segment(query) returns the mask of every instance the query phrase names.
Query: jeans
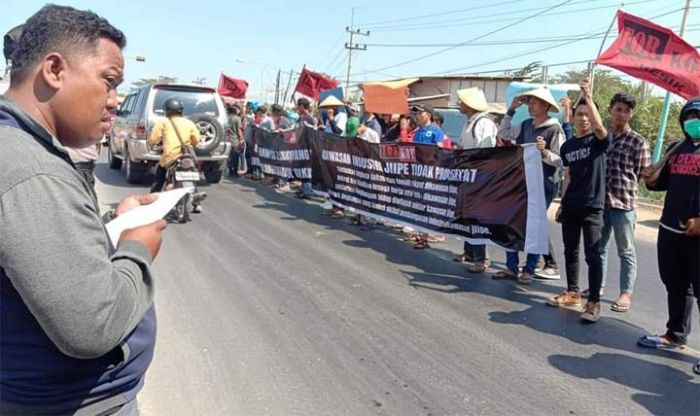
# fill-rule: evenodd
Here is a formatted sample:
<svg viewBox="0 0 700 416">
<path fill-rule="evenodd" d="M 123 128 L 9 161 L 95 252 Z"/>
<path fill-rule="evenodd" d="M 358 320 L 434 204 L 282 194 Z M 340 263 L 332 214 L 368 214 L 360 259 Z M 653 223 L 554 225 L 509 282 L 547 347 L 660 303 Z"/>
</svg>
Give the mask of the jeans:
<svg viewBox="0 0 700 416">
<path fill-rule="evenodd" d="M 304 195 L 310 195 L 313 193 L 313 189 L 312 184 L 310 180 L 302 180 L 302 186 L 301 193 Z"/>
<path fill-rule="evenodd" d="M 631 295 L 633 293 L 637 272 L 636 252 L 634 239 L 634 235 L 636 223 L 636 210 L 628 211 L 617 209 L 606 209 L 604 213 L 604 224 L 601 237 L 602 256 L 603 262 L 603 287 L 606 283 L 607 273 L 608 253 L 611 233 L 614 233 L 617 250 L 620 261 L 620 292 Z"/>
<path fill-rule="evenodd" d="M 565 251 L 565 261 L 567 284 L 567 290 L 577 292 L 581 291 L 578 284 L 579 268 L 579 247 L 582 233 L 583 233 L 585 260 L 588 266 L 588 282 L 590 291 L 589 300 L 598 302 L 600 298 L 599 294 L 602 281 L 602 255 L 600 243 L 603 224 L 603 209 L 576 207 L 564 207 L 562 214 L 562 232 Z"/>
<path fill-rule="evenodd" d="M 660 277 L 666 288 L 667 294 L 668 318 L 666 336 L 675 342 L 683 344 L 687 344 L 687 335 L 690 329 L 690 311 L 688 299 L 688 288 L 692 287 L 694 295 L 700 307 L 700 262 L 697 257 L 700 250 L 700 237 L 690 237 L 672 232 L 660 226 L 658 235 L 657 248 L 658 264 Z"/>
<path fill-rule="evenodd" d="M 260 166 L 253 166 L 252 162 L 253 150 L 253 145 L 249 143 L 246 143 L 245 156 L 246 161 L 248 169 L 248 173 L 253 174 L 257 174 L 261 173 L 261 169 Z"/>
<path fill-rule="evenodd" d="M 463 251 L 470 257 L 472 262 L 484 262 L 488 260 L 487 258 L 486 245 L 473 245 L 465 241 L 464 243 L 464 247 Z"/>
<path fill-rule="evenodd" d="M 548 209 L 554 197 L 558 186 L 545 178 L 545 184 L 544 188 L 545 192 L 545 207 Z M 519 252 L 506 252 L 506 265 L 509 270 L 517 274 L 519 265 Z M 524 271 L 529 273 L 534 274 L 540 255 L 527 253 L 526 264 Z M 554 252 L 550 237 L 548 240 L 548 254 L 544 255 L 545 267 L 551 267 L 556 268 L 558 267 L 553 255 Z"/>
</svg>

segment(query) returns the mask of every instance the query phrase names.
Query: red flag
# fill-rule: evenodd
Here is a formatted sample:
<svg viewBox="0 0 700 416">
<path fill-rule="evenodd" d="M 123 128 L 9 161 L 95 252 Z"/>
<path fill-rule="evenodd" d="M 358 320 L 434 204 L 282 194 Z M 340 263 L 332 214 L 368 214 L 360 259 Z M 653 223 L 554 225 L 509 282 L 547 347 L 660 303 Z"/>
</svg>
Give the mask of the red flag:
<svg viewBox="0 0 700 416">
<path fill-rule="evenodd" d="M 618 10 L 618 36 L 614 43 L 596 60 L 597 63 L 612 67 L 638 78 L 645 80 L 687 99 L 700 95 L 700 55 L 696 49 L 678 36 L 671 30 L 644 19 L 623 12 Z"/>
<path fill-rule="evenodd" d="M 314 100 L 318 100 L 321 91 L 338 87 L 339 84 L 337 80 L 332 79 L 322 74 L 314 72 L 304 68 L 301 73 L 294 91 L 313 98 Z"/>
<path fill-rule="evenodd" d="M 234 78 L 221 74 L 219 83 L 217 91 L 220 95 L 234 98 L 239 99 L 245 99 L 247 90 L 249 85 L 247 81 Z"/>
</svg>

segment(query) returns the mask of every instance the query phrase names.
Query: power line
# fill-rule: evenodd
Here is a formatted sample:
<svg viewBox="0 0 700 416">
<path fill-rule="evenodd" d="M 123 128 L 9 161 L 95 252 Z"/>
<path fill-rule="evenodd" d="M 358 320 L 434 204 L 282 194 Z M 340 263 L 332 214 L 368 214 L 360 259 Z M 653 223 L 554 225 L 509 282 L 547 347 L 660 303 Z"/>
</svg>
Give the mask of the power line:
<svg viewBox="0 0 700 416">
<path fill-rule="evenodd" d="M 465 16 L 448 19 L 427 20 L 423 19 L 419 22 L 411 23 L 402 22 L 400 24 L 372 27 L 372 31 L 392 31 L 395 29 L 421 27 L 438 24 L 442 25 L 446 23 L 469 21 L 469 22 L 476 21 L 487 18 L 509 16 L 526 14 L 524 13 L 539 11 L 547 9 L 550 6 L 541 6 L 523 9 L 519 9 L 486 14 Z M 576 0 L 570 4 L 571 6 L 583 3 L 588 3 L 601 1 L 603 0 Z"/>
<path fill-rule="evenodd" d="M 603 35 L 593 37 L 581 35 L 570 35 L 566 36 L 528 38 L 516 40 L 500 40 L 481 42 L 475 42 L 465 46 L 482 46 L 505 45 L 536 43 L 551 43 L 570 40 L 598 39 L 602 39 Z M 366 46 L 376 47 L 399 48 L 425 48 L 446 47 L 460 45 L 455 43 L 435 43 L 413 44 L 397 44 L 367 43 Z M 693 27 L 700 26 L 700 24 L 692 24 L 687 27 Z M 680 26 L 670 26 L 669 29 L 676 29 Z"/>
<path fill-rule="evenodd" d="M 471 25 L 475 25 L 497 23 L 517 20 L 519 17 L 511 17 L 500 19 L 479 20 L 479 18 L 486 17 L 498 17 L 511 14 L 519 14 L 526 10 L 507 12 L 497 14 L 455 19 L 438 22 L 437 21 L 418 24 L 371 29 L 375 32 L 388 32 L 411 31 L 418 29 L 427 29 L 461 27 L 466 21 Z M 572 13 L 576 13 L 613 8 L 619 7 L 619 3 L 602 6 L 584 8 L 554 13 L 547 13 L 548 16 L 564 15 Z M 625 6 L 659 1 L 661 0 L 640 0 L 626 3 Z M 590 3 L 590 1 L 579 1 L 570 5 L 585 3 Z M 544 10 L 544 8 L 527 9 L 530 11 L 539 10 Z M 453 24 L 444 24 L 451 22 L 462 22 Z"/>
<path fill-rule="evenodd" d="M 382 71 L 418 61 L 426 58 L 431 57 L 473 42 L 498 32 L 506 29 L 530 19 L 534 18 L 542 14 L 568 4 L 574 0 L 566 0 L 545 10 L 521 19 L 515 23 L 504 26 L 479 36 L 456 45 L 445 48 L 438 51 L 409 60 L 370 71 L 366 71 L 366 73 L 372 73 Z"/>
<path fill-rule="evenodd" d="M 542 51 L 541 47 L 513 55 L 511 55 L 494 60 L 471 65 L 441 72 L 443 74 L 448 74 L 485 65 L 501 62 L 534 54 Z M 554 45 L 548 47 L 548 50 L 554 49 L 587 39 L 589 39 L 595 36 L 603 35 L 605 31 L 592 33 L 588 36 L 575 40 L 567 41 Z M 649 20 L 656 19 L 675 13 L 684 9 L 680 8 L 649 18 Z"/>
<path fill-rule="evenodd" d="M 318 62 L 318 63 L 320 67 L 323 62 L 326 62 L 328 58 L 331 54 L 335 48 L 340 42 L 342 39 L 344 34 L 340 33 L 337 39 L 336 39 L 331 47 L 324 56 L 324 58 Z"/>
<path fill-rule="evenodd" d="M 417 20 L 424 19 L 428 17 L 432 17 L 465 12 L 471 12 L 477 10 L 495 7 L 513 3 L 521 2 L 524 0 L 509 0 L 504 2 L 475 7 L 471 8 L 454 10 L 430 14 L 426 14 L 410 17 L 400 18 L 381 21 L 371 22 L 360 24 L 358 26 L 366 27 L 370 28 L 376 26 L 386 23 L 401 22 L 412 20 Z"/>
<path fill-rule="evenodd" d="M 343 53 L 344 49 L 339 49 L 338 52 L 333 59 L 330 64 L 328 64 L 325 68 L 327 72 L 330 68 L 333 68 L 333 65 L 337 60 Z"/>
</svg>

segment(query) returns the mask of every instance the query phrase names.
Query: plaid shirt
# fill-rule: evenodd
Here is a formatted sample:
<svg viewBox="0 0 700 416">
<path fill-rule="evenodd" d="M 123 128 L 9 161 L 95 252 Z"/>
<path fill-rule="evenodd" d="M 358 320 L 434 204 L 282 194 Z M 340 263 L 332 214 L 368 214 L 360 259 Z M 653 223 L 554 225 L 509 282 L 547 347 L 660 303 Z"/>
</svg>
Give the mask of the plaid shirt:
<svg viewBox="0 0 700 416">
<path fill-rule="evenodd" d="M 642 170 L 651 164 L 649 147 L 644 137 L 627 126 L 624 132 L 614 137 L 607 154 L 606 183 L 606 209 L 619 209 L 629 211 L 637 208 L 637 192 Z"/>
</svg>

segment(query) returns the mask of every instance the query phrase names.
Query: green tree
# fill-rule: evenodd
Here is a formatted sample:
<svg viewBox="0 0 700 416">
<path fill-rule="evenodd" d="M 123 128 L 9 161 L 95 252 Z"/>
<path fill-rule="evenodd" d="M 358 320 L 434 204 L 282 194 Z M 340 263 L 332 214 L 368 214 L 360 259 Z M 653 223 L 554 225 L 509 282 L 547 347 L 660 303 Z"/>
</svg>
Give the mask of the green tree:
<svg viewBox="0 0 700 416">
<path fill-rule="evenodd" d="M 615 93 L 624 92 L 634 96 L 637 100 L 637 104 L 635 114 L 630 123 L 631 127 L 647 139 L 652 149 L 655 145 L 664 100 L 662 97 L 650 96 L 648 85 L 642 82 L 634 83 L 627 81 L 605 69 L 596 69 L 594 81 L 593 98 L 600 110 L 605 122 L 609 123 L 609 115 L 607 110 L 611 99 Z M 671 105 L 667 127 L 664 138 L 664 146 L 683 136 L 680 126 L 677 121 L 683 104 L 676 102 Z M 589 74 L 587 70 L 572 70 L 552 78 L 552 83 L 578 83 Z M 575 99 L 577 94 L 573 94 L 571 98 Z"/>
</svg>

